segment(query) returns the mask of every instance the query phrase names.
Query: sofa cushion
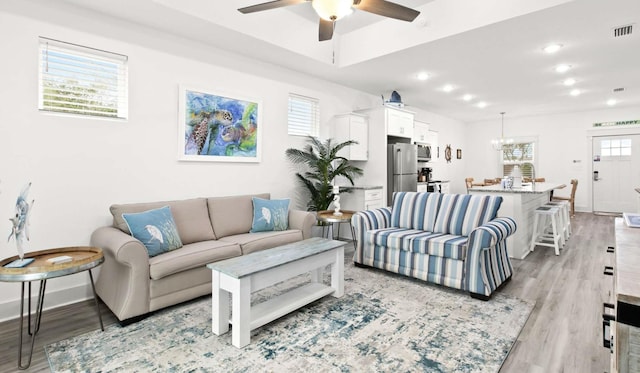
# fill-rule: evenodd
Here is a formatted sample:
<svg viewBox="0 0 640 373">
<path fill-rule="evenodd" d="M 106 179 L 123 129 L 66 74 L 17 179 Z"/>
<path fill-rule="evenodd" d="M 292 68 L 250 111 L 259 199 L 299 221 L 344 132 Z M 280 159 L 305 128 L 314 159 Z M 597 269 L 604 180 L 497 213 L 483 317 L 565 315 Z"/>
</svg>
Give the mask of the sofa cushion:
<svg viewBox="0 0 640 373">
<path fill-rule="evenodd" d="M 500 207 L 502 200 L 502 196 L 474 195 L 448 194 L 443 194 L 442 200 L 433 231 L 439 233 L 467 236 L 477 227 L 487 223 L 495 218 Z"/>
<path fill-rule="evenodd" d="M 191 243 L 216 239 L 215 235 L 210 223 L 206 199 L 202 198 L 190 199 L 173 201 L 127 204 L 115 204 L 110 207 L 110 211 L 113 217 L 113 225 L 126 233 L 131 234 L 126 223 L 122 217 L 122 213 L 135 213 L 157 208 L 164 206 L 169 206 L 178 230 L 182 243 L 186 245 Z"/>
<path fill-rule="evenodd" d="M 270 231 L 282 231 L 288 229 L 289 199 L 272 200 L 253 197 L 253 218 L 250 233 Z"/>
<path fill-rule="evenodd" d="M 186 245 L 179 249 L 154 257 L 149 259 L 150 278 L 156 280 L 180 272 L 205 265 L 217 261 L 242 255 L 239 245 L 233 243 L 213 240 L 194 243 Z"/>
<path fill-rule="evenodd" d="M 221 238 L 220 241 L 232 242 L 240 245 L 242 250 L 242 254 L 245 255 L 253 252 L 271 248 L 303 240 L 303 235 L 301 230 L 287 230 L 285 231 L 259 232 L 255 233 L 248 233 L 229 236 Z"/>
<path fill-rule="evenodd" d="M 253 217 L 253 206 L 252 197 L 256 197 L 266 199 L 270 199 L 270 194 L 265 193 L 254 195 L 245 195 L 222 197 L 212 197 L 207 199 L 209 219 L 215 235 L 218 239 L 224 237 L 237 234 L 248 233 L 251 228 Z"/>
<path fill-rule="evenodd" d="M 410 192 L 394 192 L 393 199 L 391 221 L 391 226 L 394 227 L 423 230 L 428 231 L 433 231 L 436 218 L 442 195 L 438 193 Z"/>
<path fill-rule="evenodd" d="M 160 254 L 180 248 L 183 246 L 169 207 L 165 206 L 160 208 L 138 213 L 123 213 L 122 216 L 131 232 L 131 235 L 140 241 L 146 247 L 149 257 L 153 257 Z"/>
<path fill-rule="evenodd" d="M 436 233 L 421 230 L 398 228 L 385 228 L 383 229 L 370 230 L 365 233 L 365 239 L 368 243 L 393 249 L 402 250 L 423 254 L 446 258 L 461 260 L 466 260 L 466 254 L 468 237 L 448 234 Z M 412 267 L 408 263 L 407 267 Z"/>
</svg>

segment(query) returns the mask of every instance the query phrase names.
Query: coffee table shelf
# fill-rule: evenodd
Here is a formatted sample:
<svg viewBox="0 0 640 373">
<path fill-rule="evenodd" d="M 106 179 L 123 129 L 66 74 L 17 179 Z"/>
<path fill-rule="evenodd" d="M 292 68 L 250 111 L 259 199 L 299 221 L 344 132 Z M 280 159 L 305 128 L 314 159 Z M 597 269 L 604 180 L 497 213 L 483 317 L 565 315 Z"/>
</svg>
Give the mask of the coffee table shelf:
<svg viewBox="0 0 640 373">
<path fill-rule="evenodd" d="M 312 283 L 293 289 L 276 297 L 256 305 L 251 308 L 251 318 L 250 329 L 253 330 L 296 310 L 314 301 L 331 294 L 335 291 L 332 287 L 318 283 Z"/>
</svg>

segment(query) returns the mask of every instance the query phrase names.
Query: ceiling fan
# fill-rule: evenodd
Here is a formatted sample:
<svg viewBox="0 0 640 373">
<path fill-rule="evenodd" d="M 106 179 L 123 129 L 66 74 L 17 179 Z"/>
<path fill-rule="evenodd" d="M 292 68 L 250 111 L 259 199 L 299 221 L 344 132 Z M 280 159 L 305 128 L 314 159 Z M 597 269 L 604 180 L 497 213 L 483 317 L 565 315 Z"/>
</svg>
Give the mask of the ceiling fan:
<svg viewBox="0 0 640 373">
<path fill-rule="evenodd" d="M 277 0 L 237 9 L 244 14 L 251 13 L 309 2 L 319 16 L 319 41 L 330 40 L 333 35 L 335 23 L 337 20 L 351 13 L 353 9 L 357 9 L 387 17 L 410 22 L 414 20 L 421 12 L 386 0 Z"/>
</svg>

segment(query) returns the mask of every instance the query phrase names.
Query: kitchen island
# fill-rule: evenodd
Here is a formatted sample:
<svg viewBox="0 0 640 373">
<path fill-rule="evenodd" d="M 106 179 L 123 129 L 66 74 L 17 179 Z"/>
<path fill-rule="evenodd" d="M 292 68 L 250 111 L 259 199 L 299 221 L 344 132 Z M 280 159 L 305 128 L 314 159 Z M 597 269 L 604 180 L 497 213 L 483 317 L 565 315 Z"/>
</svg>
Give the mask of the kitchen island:
<svg viewBox="0 0 640 373">
<path fill-rule="evenodd" d="M 550 195 L 553 190 L 566 187 L 566 185 L 557 183 L 547 182 L 525 183 L 521 188 L 503 189 L 500 184 L 484 186 L 474 186 L 468 189 L 470 194 L 485 195 L 499 195 L 503 197 L 503 201 L 498 212 L 498 216 L 504 216 L 513 218 L 516 222 L 517 226 L 516 232 L 507 239 L 507 247 L 510 258 L 524 259 L 529 252 L 529 248 L 532 236 L 533 222 L 536 208 L 545 204 L 550 200 Z"/>
</svg>

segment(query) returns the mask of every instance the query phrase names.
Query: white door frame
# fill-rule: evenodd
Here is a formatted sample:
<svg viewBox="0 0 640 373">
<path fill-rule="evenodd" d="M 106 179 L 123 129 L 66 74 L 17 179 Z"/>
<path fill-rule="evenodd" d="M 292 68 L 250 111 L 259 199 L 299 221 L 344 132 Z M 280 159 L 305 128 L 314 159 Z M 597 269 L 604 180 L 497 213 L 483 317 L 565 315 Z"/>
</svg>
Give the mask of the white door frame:
<svg viewBox="0 0 640 373">
<path fill-rule="evenodd" d="M 640 135 L 640 125 L 629 125 L 631 126 L 609 127 L 597 127 L 587 130 L 587 140 L 589 169 L 587 177 L 588 182 L 587 185 L 591 213 L 593 210 L 593 182 L 592 180 L 594 168 L 593 161 L 593 137 L 611 136 Z"/>
</svg>

